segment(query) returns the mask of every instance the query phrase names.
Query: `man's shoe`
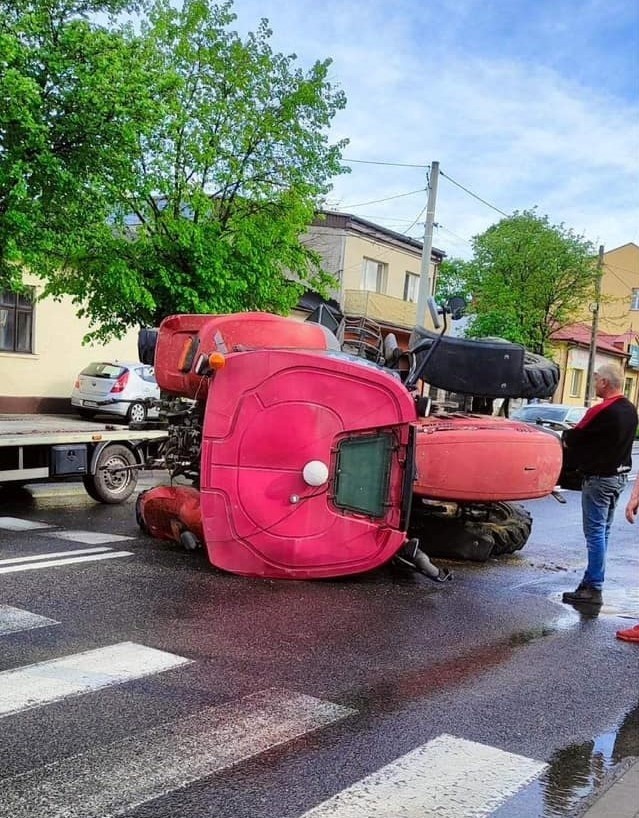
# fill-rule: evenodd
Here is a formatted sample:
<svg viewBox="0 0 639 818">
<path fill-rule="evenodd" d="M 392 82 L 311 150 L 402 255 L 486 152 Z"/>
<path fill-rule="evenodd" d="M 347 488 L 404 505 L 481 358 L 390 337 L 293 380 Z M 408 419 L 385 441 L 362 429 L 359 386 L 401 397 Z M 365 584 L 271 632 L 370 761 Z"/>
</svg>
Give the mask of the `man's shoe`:
<svg viewBox="0 0 639 818">
<path fill-rule="evenodd" d="M 601 590 L 588 587 L 579 586 L 574 592 L 564 592 L 562 596 L 562 601 L 569 604 L 580 603 L 587 603 L 591 605 L 602 605 L 603 602 Z"/>
<path fill-rule="evenodd" d="M 616 637 L 621 640 L 630 642 L 634 642 L 639 643 L 639 624 L 630 628 L 622 630 L 616 632 Z"/>
</svg>

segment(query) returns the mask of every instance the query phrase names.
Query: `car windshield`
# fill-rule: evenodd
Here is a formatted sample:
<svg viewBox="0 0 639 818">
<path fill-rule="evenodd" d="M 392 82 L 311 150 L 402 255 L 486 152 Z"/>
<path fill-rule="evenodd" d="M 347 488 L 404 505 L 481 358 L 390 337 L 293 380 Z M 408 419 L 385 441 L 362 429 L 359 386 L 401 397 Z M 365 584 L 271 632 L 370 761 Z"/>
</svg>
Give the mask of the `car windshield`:
<svg viewBox="0 0 639 818">
<path fill-rule="evenodd" d="M 559 423 L 564 422 L 575 424 L 582 418 L 586 411 L 585 407 L 568 407 L 560 405 L 546 404 L 534 404 L 523 407 L 512 415 L 513 419 L 529 422 L 536 422 L 538 419 L 546 422 L 555 422 Z"/>
<path fill-rule="evenodd" d="M 585 414 L 587 410 L 585 407 L 576 407 L 569 410 L 566 415 L 566 421 L 570 423 L 578 423 L 582 419 Z"/>
<path fill-rule="evenodd" d="M 115 380 L 127 371 L 125 367 L 114 364 L 102 362 L 93 362 L 84 369 L 82 370 L 81 375 L 97 378 L 111 379 Z"/>
</svg>

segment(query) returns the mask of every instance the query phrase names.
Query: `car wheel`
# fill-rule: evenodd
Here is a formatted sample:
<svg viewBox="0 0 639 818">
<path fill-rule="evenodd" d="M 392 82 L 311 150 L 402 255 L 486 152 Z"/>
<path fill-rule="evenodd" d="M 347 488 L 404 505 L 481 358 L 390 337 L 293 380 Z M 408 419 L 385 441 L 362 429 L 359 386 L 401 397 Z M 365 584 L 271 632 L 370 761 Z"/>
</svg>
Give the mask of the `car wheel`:
<svg viewBox="0 0 639 818">
<path fill-rule="evenodd" d="M 77 411 L 80 416 L 85 419 L 90 420 L 94 418 L 97 413 L 93 410 L 82 408 L 78 408 Z"/>
<path fill-rule="evenodd" d="M 95 473 L 83 476 L 83 483 L 87 492 L 94 500 L 107 504 L 114 504 L 123 502 L 128 499 L 135 489 L 137 484 L 137 469 L 131 469 L 137 462 L 132 451 L 122 444 L 112 444 L 105 447 L 99 455 Z"/>
<path fill-rule="evenodd" d="M 141 402 L 135 402 L 130 405 L 127 414 L 127 420 L 131 423 L 142 423 L 146 419 L 147 411 L 145 404 Z"/>
</svg>

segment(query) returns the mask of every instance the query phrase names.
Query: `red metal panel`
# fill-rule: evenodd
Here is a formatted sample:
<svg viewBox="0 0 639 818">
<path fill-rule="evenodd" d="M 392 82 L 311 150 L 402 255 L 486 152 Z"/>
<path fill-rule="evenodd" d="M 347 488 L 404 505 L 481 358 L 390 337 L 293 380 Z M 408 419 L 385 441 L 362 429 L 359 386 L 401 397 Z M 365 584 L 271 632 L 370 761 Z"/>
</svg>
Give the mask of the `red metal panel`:
<svg viewBox="0 0 639 818">
<path fill-rule="evenodd" d="M 204 400 L 211 380 L 195 374 L 192 369 L 199 357 L 217 351 L 224 353 L 232 352 L 238 349 L 281 348 L 325 350 L 338 347 L 337 341 L 323 326 L 310 322 L 303 322 L 270 313 L 248 312 L 223 315 L 177 315 L 168 317 L 161 323 L 155 355 L 156 378 L 160 388 L 175 395 Z M 181 367 L 185 343 L 193 338 L 195 354 L 188 369 Z"/>
<path fill-rule="evenodd" d="M 548 495 L 557 483 L 562 461 L 561 441 L 554 434 L 524 423 L 487 416 L 452 416 L 422 418 L 418 420 L 416 442 L 416 476 L 413 493 L 424 497 L 445 500 L 488 502 L 502 500 L 516 500 L 537 498 Z"/>
<path fill-rule="evenodd" d="M 240 574 L 303 579 L 337 576 L 371 570 L 390 559 L 406 538 L 400 527 L 403 470 L 408 440 L 408 424 L 415 418 L 413 401 L 398 380 L 378 369 L 352 362 L 340 356 L 312 352 L 266 350 L 229 354 L 226 367 L 218 372 L 207 402 L 202 451 L 201 498 L 204 538 L 210 561 L 218 567 Z M 336 450 L 340 440 L 359 434 L 377 433 L 381 428 L 392 428 L 397 442 L 390 474 L 388 502 L 383 519 L 338 509 L 332 501 L 336 476 Z M 302 477 L 304 466 L 315 459 L 327 465 L 329 476 L 326 485 L 309 486 Z"/>
</svg>

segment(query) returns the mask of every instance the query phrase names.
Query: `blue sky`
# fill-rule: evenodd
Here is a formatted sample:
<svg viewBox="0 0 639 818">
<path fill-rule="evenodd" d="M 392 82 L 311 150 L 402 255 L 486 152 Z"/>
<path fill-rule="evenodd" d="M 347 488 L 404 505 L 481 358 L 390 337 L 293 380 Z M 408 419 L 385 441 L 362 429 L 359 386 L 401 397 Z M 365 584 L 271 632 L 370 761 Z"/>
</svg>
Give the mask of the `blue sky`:
<svg viewBox="0 0 639 818">
<path fill-rule="evenodd" d="M 345 92 L 349 104 L 334 120 L 332 138 L 349 138 L 345 159 L 426 165 L 436 159 L 445 174 L 505 213 L 533 208 L 609 250 L 633 240 L 639 244 L 639 0 L 384 0 L 235 0 L 236 28 L 242 33 L 255 28 L 260 18 L 269 18 L 274 50 L 297 54 L 301 67 L 328 57 L 333 59 L 331 79 Z M 420 238 L 426 201 L 424 169 L 353 163 L 351 173 L 336 179 L 327 204 Z M 469 239 L 501 218 L 500 214 L 466 193 L 446 178 L 439 178 L 434 244 L 451 256 L 469 257 Z"/>
</svg>

